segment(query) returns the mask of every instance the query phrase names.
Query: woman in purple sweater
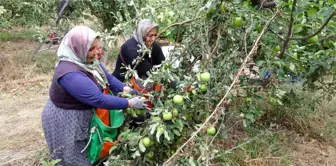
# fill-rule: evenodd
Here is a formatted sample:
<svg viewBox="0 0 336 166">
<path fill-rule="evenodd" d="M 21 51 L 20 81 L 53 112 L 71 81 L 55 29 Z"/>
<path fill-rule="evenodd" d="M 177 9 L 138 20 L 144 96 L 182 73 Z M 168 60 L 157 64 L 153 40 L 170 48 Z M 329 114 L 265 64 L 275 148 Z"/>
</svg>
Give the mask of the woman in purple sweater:
<svg viewBox="0 0 336 166">
<path fill-rule="evenodd" d="M 56 66 L 54 75 L 50 89 L 50 98 L 47 102 L 42 113 L 42 126 L 51 156 L 55 159 L 61 159 L 60 165 L 78 165 L 82 166 L 91 165 L 85 153 L 81 153 L 87 143 L 91 119 L 93 115 L 92 108 L 117 109 L 125 109 L 129 107 L 136 108 L 142 108 L 146 106 L 145 101 L 137 97 L 130 99 L 121 98 L 105 94 L 102 91 L 108 86 L 112 91 L 117 92 L 136 93 L 136 91 L 126 86 L 113 76 L 109 74 L 103 66 L 98 61 L 96 55 L 96 51 L 99 46 L 99 38 L 93 30 L 84 26 L 78 26 L 70 30 L 64 38 L 58 49 L 57 54 L 59 61 Z"/>
</svg>

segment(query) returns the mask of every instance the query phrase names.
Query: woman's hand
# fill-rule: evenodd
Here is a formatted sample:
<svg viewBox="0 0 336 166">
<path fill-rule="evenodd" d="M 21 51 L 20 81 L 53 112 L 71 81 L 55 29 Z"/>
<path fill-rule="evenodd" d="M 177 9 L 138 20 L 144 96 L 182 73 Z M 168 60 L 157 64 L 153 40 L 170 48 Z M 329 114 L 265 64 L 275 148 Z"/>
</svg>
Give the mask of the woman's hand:
<svg viewBox="0 0 336 166">
<path fill-rule="evenodd" d="M 148 107 L 146 103 L 147 100 L 139 98 L 141 97 L 139 96 L 133 98 L 129 100 L 128 101 L 128 107 L 139 109 L 146 108 L 144 107 Z"/>
<path fill-rule="evenodd" d="M 129 86 L 124 86 L 123 91 L 123 93 L 127 93 L 133 88 L 127 87 Z"/>
<path fill-rule="evenodd" d="M 142 94 L 138 91 L 134 89 L 131 89 L 128 93 L 131 95 L 135 95 L 138 96 Z"/>
<path fill-rule="evenodd" d="M 142 94 L 138 91 L 127 86 L 125 86 L 123 90 L 124 93 L 129 93 L 131 95 L 137 95 L 138 96 Z"/>
</svg>

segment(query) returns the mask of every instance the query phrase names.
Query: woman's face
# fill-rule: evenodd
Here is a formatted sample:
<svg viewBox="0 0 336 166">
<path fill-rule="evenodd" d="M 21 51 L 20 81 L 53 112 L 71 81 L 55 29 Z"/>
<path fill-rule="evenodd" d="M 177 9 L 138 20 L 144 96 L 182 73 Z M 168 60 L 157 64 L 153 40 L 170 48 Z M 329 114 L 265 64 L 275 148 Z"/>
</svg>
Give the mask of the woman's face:
<svg viewBox="0 0 336 166">
<path fill-rule="evenodd" d="M 146 37 L 145 38 L 145 45 L 148 47 L 152 44 L 157 36 L 157 28 L 152 28 L 148 33 Z"/>
<path fill-rule="evenodd" d="M 87 63 L 91 63 L 93 62 L 95 58 L 97 53 L 98 53 L 98 49 L 100 45 L 100 39 L 95 39 L 92 44 L 89 50 L 87 57 Z"/>
</svg>

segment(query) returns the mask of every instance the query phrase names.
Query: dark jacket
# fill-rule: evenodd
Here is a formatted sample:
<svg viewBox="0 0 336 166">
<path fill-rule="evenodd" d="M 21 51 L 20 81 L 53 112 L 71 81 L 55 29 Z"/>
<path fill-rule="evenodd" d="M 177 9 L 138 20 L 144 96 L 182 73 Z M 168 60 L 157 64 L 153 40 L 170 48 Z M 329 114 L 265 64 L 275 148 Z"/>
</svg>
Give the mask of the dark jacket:
<svg viewBox="0 0 336 166">
<path fill-rule="evenodd" d="M 135 58 L 143 54 L 137 52 L 140 50 L 140 49 L 137 42 L 134 38 L 130 38 L 132 39 L 127 40 L 121 47 L 117 60 L 115 69 L 113 73 L 113 75 L 121 81 L 123 82 L 125 79 L 125 75 L 126 69 L 121 69 L 121 67 L 123 67 L 122 63 L 126 63 L 126 66 L 130 65 L 134 68 L 134 65 L 131 65 L 133 61 Z M 139 64 L 137 65 L 136 69 L 138 74 L 140 78 L 148 77 L 149 76 L 145 73 L 151 69 L 152 69 L 153 65 L 158 65 L 162 63 L 165 59 L 164 55 L 160 46 L 157 42 L 154 42 L 152 46 L 152 52 L 151 57 L 150 59 L 148 54 L 144 55 L 144 60 Z M 123 58 L 120 57 L 122 56 Z"/>
</svg>

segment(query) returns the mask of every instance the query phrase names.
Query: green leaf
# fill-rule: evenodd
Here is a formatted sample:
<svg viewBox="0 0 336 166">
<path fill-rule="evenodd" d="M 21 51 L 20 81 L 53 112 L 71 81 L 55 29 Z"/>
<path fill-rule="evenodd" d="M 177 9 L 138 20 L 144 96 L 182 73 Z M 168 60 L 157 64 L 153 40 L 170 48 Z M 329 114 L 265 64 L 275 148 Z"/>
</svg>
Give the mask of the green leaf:
<svg viewBox="0 0 336 166">
<path fill-rule="evenodd" d="M 153 135 L 156 130 L 156 129 L 159 124 L 158 122 L 152 125 L 150 125 L 149 129 L 150 127 L 150 135 Z"/>
<path fill-rule="evenodd" d="M 41 164 L 44 166 L 48 166 L 48 165 L 47 161 L 43 160 L 42 162 L 41 160 Z"/>
<path fill-rule="evenodd" d="M 141 155 L 139 151 L 137 150 L 134 154 L 133 152 L 132 158 L 136 159 L 134 158 L 139 157 L 141 156 Z"/>
<path fill-rule="evenodd" d="M 198 166 L 198 163 L 195 159 L 191 158 L 190 158 L 188 162 L 190 166 Z"/>
<path fill-rule="evenodd" d="M 173 129 L 173 133 L 178 136 L 181 136 L 180 132 L 177 130 Z"/>
<path fill-rule="evenodd" d="M 169 135 L 167 131 L 164 131 L 164 136 L 169 142 L 170 140 L 170 139 Z"/>
<path fill-rule="evenodd" d="M 308 15 L 312 16 L 316 15 L 317 11 L 315 8 L 309 8 L 307 11 Z"/>
<path fill-rule="evenodd" d="M 296 70 L 295 69 L 295 65 L 292 63 L 290 63 L 289 69 L 292 71 Z"/>
<path fill-rule="evenodd" d="M 160 142 L 160 136 L 163 134 L 161 130 L 157 130 L 156 134 L 156 138 L 158 142 L 159 144 Z"/>
<path fill-rule="evenodd" d="M 146 150 L 146 148 L 143 144 L 141 138 L 139 141 L 139 148 L 141 152 L 145 152 Z"/>
<path fill-rule="evenodd" d="M 253 114 L 252 113 L 248 113 L 245 117 L 247 119 L 251 121 L 252 122 L 254 122 L 255 119 Z"/>
<path fill-rule="evenodd" d="M 52 160 L 50 163 L 51 166 L 53 166 L 60 162 L 62 160 L 59 159 L 55 159 L 57 160 Z"/>
<path fill-rule="evenodd" d="M 261 79 L 263 79 L 266 73 L 267 69 L 266 68 L 262 68 L 259 72 L 259 75 Z"/>
<path fill-rule="evenodd" d="M 299 33 L 303 30 L 302 26 L 295 25 L 293 33 L 295 34 Z"/>
<path fill-rule="evenodd" d="M 256 65 L 257 63 L 257 66 L 261 67 L 265 62 L 266 61 L 260 60 L 258 61 L 257 61 Z"/>
<path fill-rule="evenodd" d="M 103 138 L 104 141 L 113 142 L 113 139 L 109 137 L 107 137 Z"/>
<path fill-rule="evenodd" d="M 112 146 L 111 150 L 110 148 L 109 154 L 110 154 L 119 147 L 117 145 L 113 145 L 115 146 Z"/>
</svg>

